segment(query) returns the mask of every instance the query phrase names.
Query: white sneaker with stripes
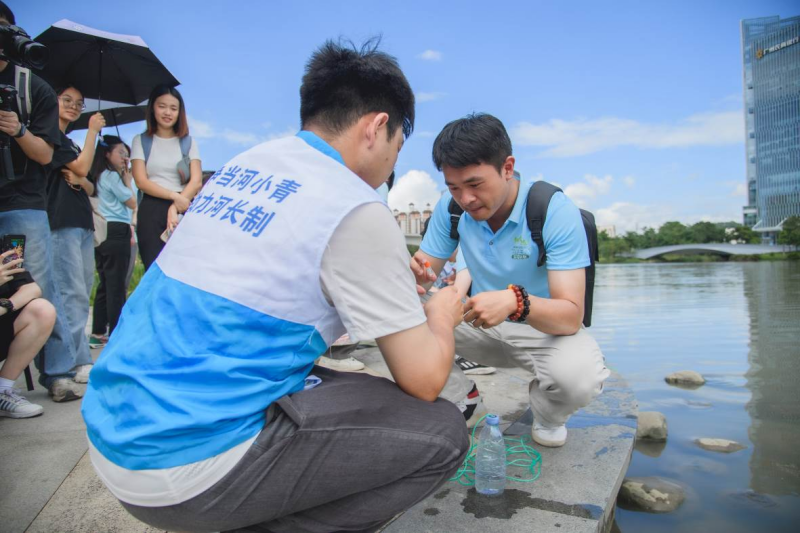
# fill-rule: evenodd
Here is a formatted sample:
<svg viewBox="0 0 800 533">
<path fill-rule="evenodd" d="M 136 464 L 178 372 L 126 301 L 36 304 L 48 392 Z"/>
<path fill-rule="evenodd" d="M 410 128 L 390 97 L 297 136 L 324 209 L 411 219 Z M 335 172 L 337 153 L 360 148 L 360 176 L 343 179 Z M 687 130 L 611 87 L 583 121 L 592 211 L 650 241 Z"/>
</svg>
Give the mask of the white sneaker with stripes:
<svg viewBox="0 0 800 533">
<path fill-rule="evenodd" d="M 18 389 L 6 389 L 0 393 L 0 416 L 12 418 L 27 418 L 41 415 L 43 411 L 43 407 L 39 405 L 31 403 L 27 399 L 20 395 Z"/>
</svg>

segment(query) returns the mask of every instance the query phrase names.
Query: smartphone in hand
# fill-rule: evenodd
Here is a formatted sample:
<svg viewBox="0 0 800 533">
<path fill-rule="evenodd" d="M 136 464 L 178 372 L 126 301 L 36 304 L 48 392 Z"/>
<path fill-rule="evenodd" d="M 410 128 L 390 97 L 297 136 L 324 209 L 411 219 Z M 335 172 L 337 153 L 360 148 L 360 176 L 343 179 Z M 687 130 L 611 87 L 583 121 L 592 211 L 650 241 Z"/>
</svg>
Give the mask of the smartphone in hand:
<svg viewBox="0 0 800 533">
<path fill-rule="evenodd" d="M 0 253 L 3 253 L 9 250 L 14 250 L 14 252 L 6 257 L 3 261 L 4 264 L 17 259 L 24 259 L 24 254 L 26 239 L 25 235 L 5 235 L 2 240 L 2 249 Z M 24 268 L 24 262 L 18 265 L 18 268 Z"/>
</svg>

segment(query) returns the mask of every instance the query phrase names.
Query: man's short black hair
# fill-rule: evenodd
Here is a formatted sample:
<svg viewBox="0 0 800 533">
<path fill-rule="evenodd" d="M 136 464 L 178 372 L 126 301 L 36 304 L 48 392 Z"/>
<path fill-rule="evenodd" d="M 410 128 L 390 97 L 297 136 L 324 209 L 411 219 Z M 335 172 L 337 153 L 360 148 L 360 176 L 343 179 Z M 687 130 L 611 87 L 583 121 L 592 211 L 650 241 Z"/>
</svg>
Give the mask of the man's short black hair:
<svg viewBox="0 0 800 533">
<path fill-rule="evenodd" d="M 413 132 L 415 116 L 415 98 L 410 86 L 394 57 L 377 50 L 379 39 L 370 39 L 359 49 L 352 43 L 327 41 L 311 57 L 306 66 L 300 91 L 301 103 L 301 127 L 317 126 L 335 135 L 341 133 L 367 114 L 374 112 L 386 112 L 389 116 L 388 126 L 389 138 L 393 136 L 398 127 L 402 127 L 403 135 L 407 138 Z"/>
<path fill-rule="evenodd" d="M 1 0 L 0 1 L 0 17 L 6 19 L 10 25 L 16 25 L 15 17 L 13 13 L 9 7 Z"/>
<path fill-rule="evenodd" d="M 506 130 L 501 121 L 492 115 L 481 113 L 474 113 L 463 118 L 452 121 L 445 126 L 434 142 L 432 154 L 435 166 L 440 172 L 444 167 L 461 168 L 472 165 L 489 164 L 493 166 L 500 172 L 506 160 L 512 153 L 512 145 Z"/>
</svg>

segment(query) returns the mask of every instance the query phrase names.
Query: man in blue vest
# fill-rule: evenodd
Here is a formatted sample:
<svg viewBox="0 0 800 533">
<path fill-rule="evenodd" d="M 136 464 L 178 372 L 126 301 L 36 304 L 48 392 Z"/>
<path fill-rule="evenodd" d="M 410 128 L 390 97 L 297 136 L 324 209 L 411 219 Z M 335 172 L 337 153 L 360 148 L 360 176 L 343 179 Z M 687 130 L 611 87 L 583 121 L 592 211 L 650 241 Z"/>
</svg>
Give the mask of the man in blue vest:
<svg viewBox="0 0 800 533">
<path fill-rule="evenodd" d="M 515 176 L 511 142 L 503 125 L 497 118 L 487 114 L 474 114 L 447 124 L 434 142 L 433 159 L 438 170 L 443 171 L 448 189 L 436 206 L 423 241 L 410 265 L 420 283 L 429 282 L 422 267 L 427 260 L 436 274 L 454 251 L 459 246 L 456 285 L 464 295 L 472 285 L 465 307 L 464 322 L 456 330 L 456 352 L 466 359 L 490 366 L 518 366 L 534 374 L 529 386 L 530 405 L 534 415 L 533 438 L 540 446 L 561 447 L 567 439 L 566 422 L 570 415 L 598 395 L 609 373 L 598 345 L 582 326 L 584 307 L 585 277 L 584 268 L 590 265 L 586 235 L 579 210 L 563 193 L 556 193 L 550 201 L 543 232 L 547 261 L 542 267 L 537 267 L 537 246 L 532 241 L 526 218 L 526 206 L 531 180 Z M 462 411 L 469 427 L 474 425 L 485 411 L 477 388 L 455 364 L 442 396 L 456 403 Z M 451 219 L 447 209 L 451 198 L 465 211 L 458 223 L 459 240 L 451 238 Z"/>
<path fill-rule="evenodd" d="M 403 238 L 388 207 L 375 191 L 388 177 L 414 124 L 414 95 L 396 60 L 369 44 L 357 49 L 328 41 L 310 57 L 301 86 L 301 130 L 296 136 L 263 143 L 235 157 L 210 178 L 128 302 L 107 347 L 92 371 L 83 406 L 93 464 L 102 481 L 132 515 L 152 526 L 172 531 L 251 530 L 282 532 L 372 531 L 433 492 L 455 473 L 470 444 L 461 413 L 452 403 L 438 399 L 454 356 L 454 329 L 464 309 L 456 289 L 442 290 L 422 307 Z M 375 338 L 396 383 L 363 374 L 348 374 L 313 366 L 315 359 L 346 331 L 354 339 Z"/>
</svg>

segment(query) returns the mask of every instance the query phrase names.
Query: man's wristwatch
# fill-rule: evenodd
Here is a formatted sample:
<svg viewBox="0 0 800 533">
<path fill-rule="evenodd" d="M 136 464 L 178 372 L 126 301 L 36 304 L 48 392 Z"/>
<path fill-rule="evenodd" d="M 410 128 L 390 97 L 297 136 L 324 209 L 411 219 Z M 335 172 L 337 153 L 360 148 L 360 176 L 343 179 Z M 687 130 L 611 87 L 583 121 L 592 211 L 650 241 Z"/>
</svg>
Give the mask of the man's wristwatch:
<svg viewBox="0 0 800 533">
<path fill-rule="evenodd" d="M 14 305 L 13 303 L 10 299 L 0 298 L 0 307 L 4 308 L 10 313 L 14 311 Z"/>
<path fill-rule="evenodd" d="M 24 136 L 27 131 L 27 129 L 24 123 L 20 123 L 20 127 L 19 132 L 13 137 L 16 138 L 20 138 Z"/>
</svg>

